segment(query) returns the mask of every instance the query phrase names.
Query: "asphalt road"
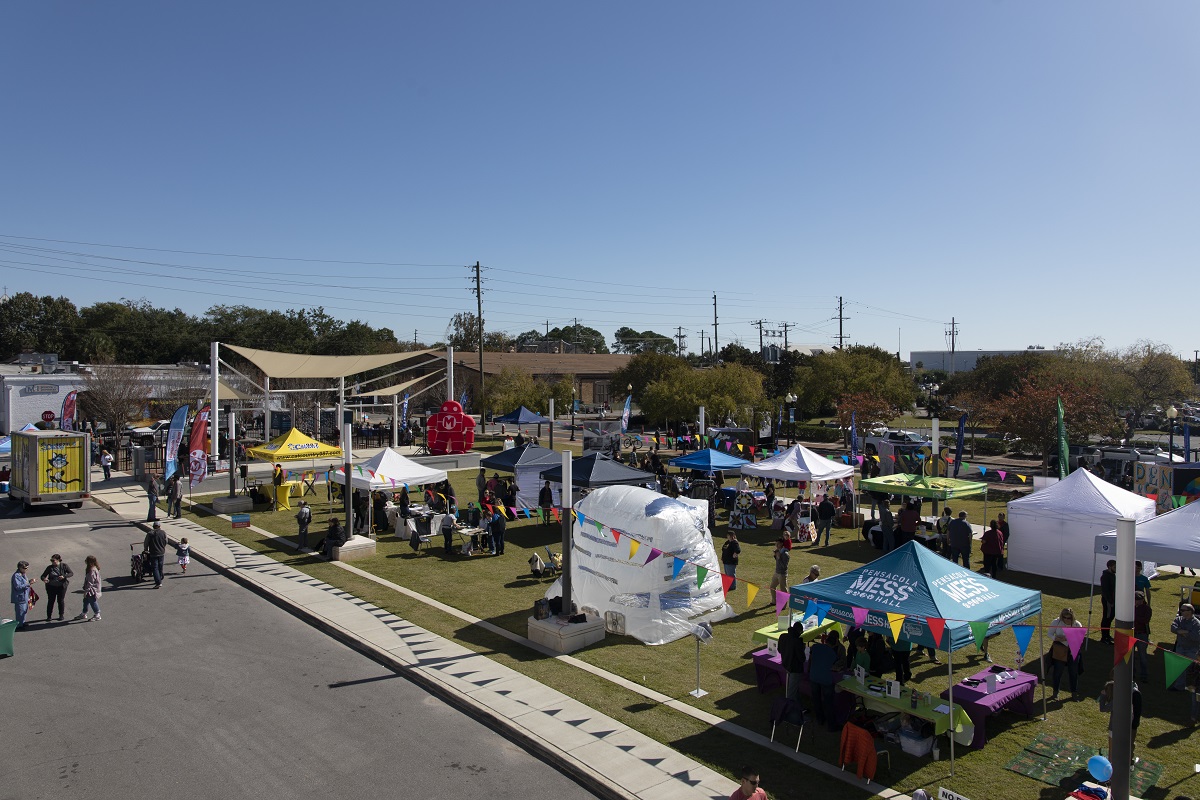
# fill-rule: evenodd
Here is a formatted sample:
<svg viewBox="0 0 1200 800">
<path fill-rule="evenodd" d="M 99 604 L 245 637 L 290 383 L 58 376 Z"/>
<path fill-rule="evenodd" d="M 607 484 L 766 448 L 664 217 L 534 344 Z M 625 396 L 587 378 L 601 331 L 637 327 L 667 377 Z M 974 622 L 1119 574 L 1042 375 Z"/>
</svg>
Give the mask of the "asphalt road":
<svg viewBox="0 0 1200 800">
<path fill-rule="evenodd" d="M 208 798 L 319 798 L 392 796 L 473 798 L 522 797 L 531 793 L 558 798 L 592 797 L 591 793 L 495 733 L 374 662 L 319 633 L 282 610 L 194 561 L 184 576 L 170 563 L 163 589 L 154 591 L 150 581 L 134 585 L 129 576 L 129 543 L 142 540 L 142 533 L 90 504 L 78 511 L 48 510 L 24 514 L 0 501 L 0 566 L 8 576 L 20 558 L 31 562 L 31 577 L 38 575 L 58 551 L 76 573 L 67 598 L 67 620 L 80 611 L 84 556 L 97 555 L 104 580 L 101 622 L 45 623 L 42 603 L 32 610 L 30 630 L 16 634 L 16 656 L 0 660 L 4 723 L 0 727 L 0 799 L 102 797 Z"/>
</svg>

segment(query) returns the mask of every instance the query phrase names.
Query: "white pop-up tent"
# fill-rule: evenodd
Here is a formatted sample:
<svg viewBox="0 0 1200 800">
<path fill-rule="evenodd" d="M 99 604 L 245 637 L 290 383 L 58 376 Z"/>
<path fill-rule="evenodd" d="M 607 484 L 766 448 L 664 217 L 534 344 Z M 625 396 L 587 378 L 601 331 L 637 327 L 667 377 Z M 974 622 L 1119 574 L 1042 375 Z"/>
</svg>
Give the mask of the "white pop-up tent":
<svg viewBox="0 0 1200 800">
<path fill-rule="evenodd" d="M 1124 517 L 1140 522 L 1155 518 L 1155 502 L 1106 482 L 1084 469 L 1078 469 L 1063 480 L 1007 504 L 1010 531 L 1008 569 L 1095 585 L 1103 568 L 1087 557 L 1093 549 L 1096 535 L 1115 529 L 1117 519 Z"/>
<path fill-rule="evenodd" d="M 1137 522 L 1135 539 L 1135 558 L 1147 562 L 1176 565 L 1183 567 L 1200 568 L 1200 502 L 1192 502 L 1151 519 Z M 1112 530 L 1095 536 L 1094 552 L 1101 569 L 1108 560 L 1116 556 L 1116 531 Z"/>
<path fill-rule="evenodd" d="M 670 498 L 640 486 L 616 485 L 597 489 L 576 503 L 570 563 L 573 599 L 581 610 L 591 609 L 603 615 L 615 612 L 607 622 L 623 622 L 624 633 L 654 646 L 689 636 L 700 622 L 716 622 L 733 616 L 733 609 L 725 602 L 720 564 L 707 528 L 707 502 Z M 561 596 L 561 581 L 556 581 L 545 597 Z M 698 567 L 706 570 L 706 578 L 698 585 Z M 677 569 L 675 558 L 682 560 Z"/>
<path fill-rule="evenodd" d="M 351 484 L 353 488 L 376 491 L 383 490 L 398 490 L 407 484 L 411 489 L 421 485 L 441 482 L 447 479 L 447 473 L 443 470 L 431 468 L 410 459 L 389 448 L 385 448 L 375 456 L 363 463 L 352 467 Z M 344 485 L 344 469 L 339 466 L 332 478 L 332 482 Z"/>
<path fill-rule="evenodd" d="M 856 469 L 848 464 L 826 458 L 800 445 L 796 445 L 772 457 L 741 467 L 740 471 L 744 475 L 778 480 L 804 482 L 816 482 L 837 480 L 852 476 Z"/>
</svg>

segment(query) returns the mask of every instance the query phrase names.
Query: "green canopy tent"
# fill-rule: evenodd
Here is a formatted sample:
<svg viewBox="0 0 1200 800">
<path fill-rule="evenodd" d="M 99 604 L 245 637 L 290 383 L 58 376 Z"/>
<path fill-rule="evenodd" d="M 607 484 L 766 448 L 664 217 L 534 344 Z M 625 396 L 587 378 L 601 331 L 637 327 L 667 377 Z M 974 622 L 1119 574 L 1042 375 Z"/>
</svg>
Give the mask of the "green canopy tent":
<svg viewBox="0 0 1200 800">
<path fill-rule="evenodd" d="M 893 474 L 859 481 L 860 491 L 913 496 L 942 501 L 958 498 L 968 497 L 982 494 L 984 498 L 984 525 L 987 519 L 987 483 L 946 477 L 935 477 L 913 474 Z"/>
</svg>

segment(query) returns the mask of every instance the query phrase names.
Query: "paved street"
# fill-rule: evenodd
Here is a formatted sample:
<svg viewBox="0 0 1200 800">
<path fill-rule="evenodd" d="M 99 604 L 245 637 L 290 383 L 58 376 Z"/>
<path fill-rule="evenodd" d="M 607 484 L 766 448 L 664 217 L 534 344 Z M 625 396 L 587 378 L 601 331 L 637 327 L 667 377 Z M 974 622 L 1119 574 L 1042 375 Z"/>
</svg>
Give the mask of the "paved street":
<svg viewBox="0 0 1200 800">
<path fill-rule="evenodd" d="M 195 562 L 183 576 L 168 553 L 168 577 L 161 591 L 129 579 L 129 543 L 142 540 L 142 532 L 89 505 L 77 512 L 51 510 L 20 514 L 0 502 L 0 567 L 7 578 L 20 558 L 31 562 L 31 577 L 37 577 L 55 551 L 77 572 L 68 597 L 67 620 L 80 611 L 84 556 L 95 553 L 105 579 L 101 622 L 45 624 L 42 603 L 31 612 L 32 630 L 16 634 L 17 656 L 0 660 L 7 720 L 0 730 L 0 797 L 57 798 L 121 796 L 307 798 L 370 796 L 380 793 L 468 798 L 538 794 L 566 798 L 590 796 L 587 791 L 506 740 L 370 660 L 341 645 L 264 600 Z"/>
</svg>

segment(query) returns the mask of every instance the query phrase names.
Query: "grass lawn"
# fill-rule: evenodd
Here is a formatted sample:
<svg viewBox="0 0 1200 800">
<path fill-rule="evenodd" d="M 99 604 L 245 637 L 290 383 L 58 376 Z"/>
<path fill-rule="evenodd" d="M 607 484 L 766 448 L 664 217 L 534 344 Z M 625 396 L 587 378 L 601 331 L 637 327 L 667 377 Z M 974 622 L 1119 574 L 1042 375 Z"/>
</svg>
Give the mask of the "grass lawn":
<svg viewBox="0 0 1200 800">
<path fill-rule="evenodd" d="M 542 656 L 314 558 L 299 555 L 252 531 L 233 530 L 220 518 L 201 517 L 200 522 L 229 537 L 365 599 L 586 701 L 589 705 L 717 769 L 730 774 L 746 761 L 759 764 L 770 795 L 797 799 L 817 790 L 820 797 L 861 797 L 864 793 L 811 772 L 800 773 L 794 763 L 564 664 Z M 652 649 L 624 637 L 610 637 L 574 656 L 757 732 L 769 733 L 768 713 L 773 694 L 758 694 L 751 658 L 751 632 L 774 621 L 773 601 L 766 590 L 772 571 L 771 551 L 775 533 L 766 527 L 738 534 L 743 546 L 738 589 L 729 599 L 738 616 L 717 626 L 715 640 L 702 649 L 702 686 L 711 694 L 696 701 L 686 693 L 695 687 L 695 645 L 690 638 Z M 526 564 L 530 553 L 561 549 L 561 529 L 523 520 L 509 523 L 505 556 L 443 557 L 440 545 L 417 554 L 395 536 L 381 537 L 376 557 L 354 565 L 524 636 L 534 600 L 542 596 L 551 581 L 531 578 Z M 1112 665 L 1112 649 L 1093 640 L 1080 681 L 1080 702 L 1052 703 L 1046 723 L 1006 712 L 988 721 L 989 744 L 979 752 L 960 749 L 954 779 L 949 781 L 944 742 L 942 762 L 910 757 L 892 746 L 892 771 L 878 776 L 900 792 L 945 785 L 970 798 L 997 797 L 997 781 L 1005 782 L 1004 797 L 1063 797 L 1066 793 L 1002 768 L 1039 733 L 1044 732 L 1103 747 L 1108 723 L 1095 701 Z M 1186 696 L 1164 691 L 1162 656 L 1151 656 L 1151 680 L 1143 688 L 1144 716 L 1137 742 L 1139 756 L 1166 765 L 1159 788 L 1193 777 L 1194 748 L 1170 746 L 1190 740 Z M 841 529 L 828 549 L 797 546 L 793 551 L 791 580 L 799 581 L 813 563 L 828 577 L 874 559 L 879 553 L 860 539 L 856 530 Z M 1087 619 L 1087 586 L 1007 572 L 1010 582 L 1043 591 L 1046 625 L 1065 604 Z M 1152 629 L 1158 640 L 1167 640 L 1183 578 L 1168 575 L 1154 580 Z M 922 690 L 940 693 L 947 685 L 946 668 L 914 655 L 914 684 Z M 805 729 L 803 749 L 830 763 L 836 763 L 838 738 L 812 725 Z M 251 520 L 261 528 L 286 536 L 295 535 L 295 523 L 290 512 L 258 511 Z M 997 664 L 1016 665 L 1016 639 L 1007 632 L 994 639 L 990 650 Z M 971 647 L 955 654 L 958 680 L 982 668 L 984 663 Z M 475 497 L 472 472 L 450 473 L 459 498 Z M 313 504 L 315 542 L 330 513 L 323 499 Z M 973 522 L 982 522 L 982 501 L 951 501 L 954 510 L 967 509 Z M 763 586 L 753 608 L 747 608 L 744 579 Z M 719 516 L 714 536 L 723 541 L 727 526 Z M 1037 634 L 1026 657 L 1037 658 Z M 1167 797 L 1165 790 L 1147 792 L 1149 798 Z M 992 516 L 1000 504 L 989 504 Z"/>
</svg>

